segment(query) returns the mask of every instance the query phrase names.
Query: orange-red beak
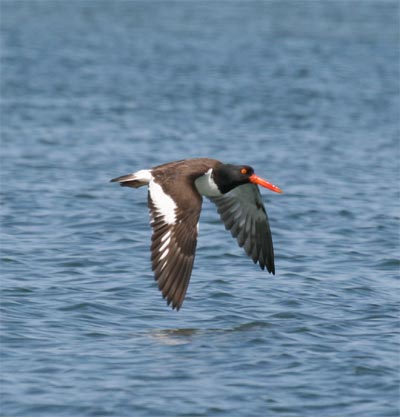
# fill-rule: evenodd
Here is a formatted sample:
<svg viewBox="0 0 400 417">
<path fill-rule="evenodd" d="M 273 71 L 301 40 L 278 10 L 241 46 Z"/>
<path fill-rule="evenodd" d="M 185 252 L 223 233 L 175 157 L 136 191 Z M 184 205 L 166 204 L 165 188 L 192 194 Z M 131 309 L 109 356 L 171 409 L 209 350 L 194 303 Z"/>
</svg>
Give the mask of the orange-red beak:
<svg viewBox="0 0 400 417">
<path fill-rule="evenodd" d="M 261 186 L 269 189 L 273 191 L 278 193 L 282 193 L 283 192 L 280 188 L 269 182 L 261 178 L 254 174 L 249 177 L 250 182 Z"/>
</svg>

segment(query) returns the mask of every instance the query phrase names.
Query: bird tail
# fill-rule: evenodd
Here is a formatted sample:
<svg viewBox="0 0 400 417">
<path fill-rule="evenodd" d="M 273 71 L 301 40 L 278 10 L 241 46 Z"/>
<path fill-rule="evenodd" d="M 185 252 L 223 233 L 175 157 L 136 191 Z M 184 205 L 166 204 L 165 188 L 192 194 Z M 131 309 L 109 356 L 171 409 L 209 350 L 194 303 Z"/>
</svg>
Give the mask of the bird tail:
<svg viewBox="0 0 400 417">
<path fill-rule="evenodd" d="M 126 186 L 134 188 L 138 188 L 145 185 L 148 185 L 151 179 L 152 179 L 151 172 L 148 170 L 142 170 L 135 173 L 130 174 L 121 176 L 113 179 L 112 178 L 110 182 L 119 182 L 121 186 Z"/>
</svg>

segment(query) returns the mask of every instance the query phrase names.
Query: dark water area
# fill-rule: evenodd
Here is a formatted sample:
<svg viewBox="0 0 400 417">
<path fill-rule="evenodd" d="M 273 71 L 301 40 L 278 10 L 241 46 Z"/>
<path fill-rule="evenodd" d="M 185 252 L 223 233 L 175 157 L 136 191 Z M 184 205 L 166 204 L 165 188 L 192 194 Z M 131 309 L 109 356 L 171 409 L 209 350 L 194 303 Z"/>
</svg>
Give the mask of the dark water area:
<svg viewBox="0 0 400 417">
<path fill-rule="evenodd" d="M 82 416 L 188 416 L 387 417 L 399 415 L 399 3 L 395 1 L 136 2 L 130 1 L 2 1 L 1 11 L 1 416 L 35 417 Z M 197 255 L 186 300 L 179 313 L 167 307 L 154 282 L 149 259 L 150 232 L 145 189 L 121 189 L 108 179 L 169 161 L 199 156 L 252 165 L 258 174 L 284 189 L 282 196 L 262 190 L 272 228 L 276 257 L 276 276 L 269 275 L 248 259 L 220 222 L 214 206 L 207 200 L 203 204 Z"/>
</svg>

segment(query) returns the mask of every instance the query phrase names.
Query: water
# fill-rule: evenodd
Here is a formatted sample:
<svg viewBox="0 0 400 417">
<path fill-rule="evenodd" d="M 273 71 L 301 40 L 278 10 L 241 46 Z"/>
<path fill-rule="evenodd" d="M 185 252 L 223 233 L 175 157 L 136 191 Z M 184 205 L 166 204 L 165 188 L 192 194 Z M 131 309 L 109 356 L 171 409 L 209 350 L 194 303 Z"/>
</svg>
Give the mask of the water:
<svg viewBox="0 0 400 417">
<path fill-rule="evenodd" d="M 398 279 L 399 275 L 399 99 L 399 3 L 386 1 L 276 2 L 14 2 L 1 1 L 2 48 L 1 273 L 2 281 L 1 416 L 114 416 L 229 416 L 386 417 L 399 415 Z M 153 280 L 149 259 L 150 234 L 145 190 L 123 189 L 108 182 L 110 178 L 164 162 L 198 156 L 208 156 L 228 162 L 251 164 L 258 173 L 286 191 L 282 196 L 263 190 L 276 248 L 276 277 L 264 273 L 248 259 L 223 227 L 211 202 L 204 201 L 196 262 L 185 303 L 178 313 L 165 306 Z"/>
</svg>

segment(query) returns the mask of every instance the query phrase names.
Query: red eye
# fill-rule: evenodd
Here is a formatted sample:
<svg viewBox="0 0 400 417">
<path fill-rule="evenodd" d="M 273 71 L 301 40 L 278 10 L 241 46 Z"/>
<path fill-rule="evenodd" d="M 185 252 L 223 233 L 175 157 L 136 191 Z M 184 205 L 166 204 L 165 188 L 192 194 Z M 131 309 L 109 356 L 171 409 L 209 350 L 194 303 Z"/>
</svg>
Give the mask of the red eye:
<svg viewBox="0 0 400 417">
<path fill-rule="evenodd" d="M 244 174 L 244 175 L 248 173 L 247 169 L 246 168 L 242 168 L 240 172 L 242 173 L 240 174 Z"/>
</svg>

